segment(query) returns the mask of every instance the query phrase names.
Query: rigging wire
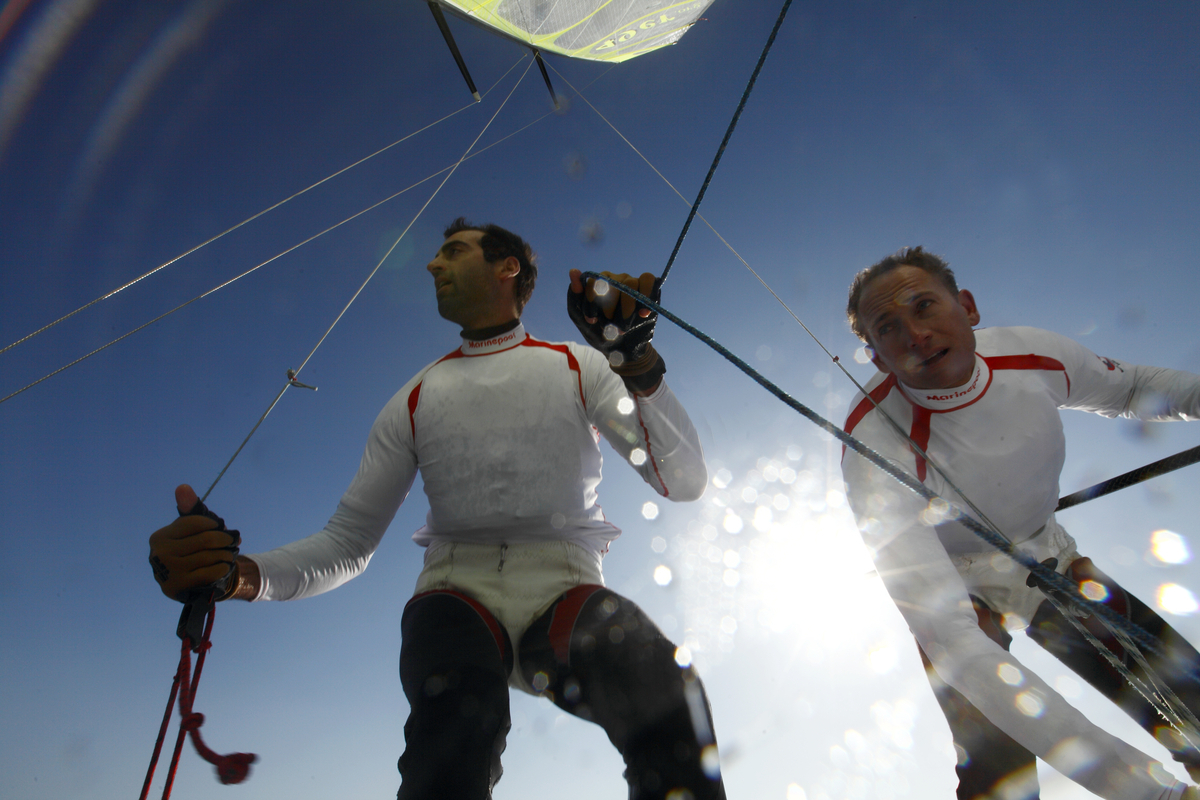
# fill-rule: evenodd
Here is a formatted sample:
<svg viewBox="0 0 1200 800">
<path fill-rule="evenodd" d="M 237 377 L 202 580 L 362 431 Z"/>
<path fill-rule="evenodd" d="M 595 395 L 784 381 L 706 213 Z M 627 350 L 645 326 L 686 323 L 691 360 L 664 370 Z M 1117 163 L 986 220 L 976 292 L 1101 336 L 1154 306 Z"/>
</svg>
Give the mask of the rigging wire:
<svg viewBox="0 0 1200 800">
<path fill-rule="evenodd" d="M 755 84 L 790 6 L 792 0 L 785 0 L 781 10 L 729 125 L 691 209 L 665 267 L 659 279 L 660 285 L 665 282 L 673 264 L 722 157 Z"/>
<path fill-rule="evenodd" d="M 1200 445 L 1114 477 L 1090 487 L 1060 498 L 1056 510 L 1060 511 L 1133 485 L 1170 472 L 1200 461 Z"/>
<path fill-rule="evenodd" d="M 263 267 L 341 226 L 407 192 L 455 168 L 458 164 L 452 164 L 374 203 L 288 248 L 234 277 L 227 280 L 142 324 L 118 337 L 30 383 L 0 398 L 1 404 L 112 346 L 159 321 L 253 273 Z M 472 159 L 535 125 L 553 114 L 551 111 L 468 156 L 466 160 Z"/>
<path fill-rule="evenodd" d="M 289 373 L 289 378 L 249 432 L 201 498 L 201 503 L 208 497 L 232 464 L 299 374 L 311 359 L 362 292 L 373 278 L 400 242 L 436 197 L 460 165 L 466 161 L 472 150 L 488 129 L 520 85 L 532 65 L 532 61 L 492 116 L 456 163 L 451 167 L 446 175 L 421 208 L 387 250 L 330 325 L 300 365 Z"/>
<path fill-rule="evenodd" d="M 114 296 L 257 219 L 310 191 L 429 129 L 476 105 L 476 100 L 348 165 L 241 221 L 141 275 L 51 322 L 0 349 L 0 355 L 46 331 L 87 309 Z M 527 56 L 523 54 L 483 95 L 484 98 Z"/>
</svg>

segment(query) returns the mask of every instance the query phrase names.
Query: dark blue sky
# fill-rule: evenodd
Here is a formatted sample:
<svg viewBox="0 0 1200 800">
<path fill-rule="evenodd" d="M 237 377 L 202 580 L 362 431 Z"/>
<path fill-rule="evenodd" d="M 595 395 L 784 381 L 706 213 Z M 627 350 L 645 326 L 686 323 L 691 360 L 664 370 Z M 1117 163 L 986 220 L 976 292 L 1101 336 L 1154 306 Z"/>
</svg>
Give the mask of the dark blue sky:
<svg viewBox="0 0 1200 800">
<path fill-rule="evenodd" d="M 868 378 L 842 314 L 853 272 L 904 245 L 922 244 L 946 257 L 979 301 L 984 324 L 1037 324 L 1075 337 L 1103 355 L 1200 372 L 1195 316 L 1200 245 L 1200 56 L 1194 3 L 851 3 L 794 5 L 700 211 L 861 381 Z M 27 6 L 0 41 L 0 348 L 372 152 L 457 110 L 462 112 L 0 356 L 1 397 L 458 160 L 530 63 L 518 45 L 450 20 L 480 90 L 501 82 L 475 107 L 423 3 L 388 0 L 289 3 L 52 0 Z M 177 656 L 174 605 L 158 595 L 145 562 L 147 535 L 170 520 L 176 483 L 206 487 L 374 266 L 434 192 L 437 177 L 0 405 L 0 498 L 6 510 L 8 578 L 0 587 L 0 680 L 6 688 L 0 766 L 15 797 L 116 797 L 137 793 Z M 837 448 L 701 345 L 663 322 L 657 337 L 674 387 L 699 427 L 716 484 L 701 502 L 642 514 L 654 494 L 613 458 L 600 493 L 608 517 L 626 532 L 607 558 L 608 583 L 646 607 L 676 641 L 689 642 L 710 687 L 730 795 L 791 800 L 948 796 L 953 783 L 951 746 L 902 623 L 875 579 L 838 493 Z M 572 83 L 689 199 L 694 197 L 774 21 L 778 4 L 718 0 L 679 44 L 615 67 L 547 57 L 565 108 L 555 115 L 535 67 L 480 139 L 480 148 L 533 124 L 458 168 L 301 374 L 318 392 L 289 391 L 211 496 L 211 505 L 242 530 L 247 551 L 266 549 L 320 529 L 352 475 L 376 411 L 420 367 L 455 347 L 458 333 L 436 315 L 425 265 L 455 215 L 494 221 L 523 233 L 541 253 L 541 277 L 525 322 L 542 339 L 576 338 L 561 306 L 568 268 L 661 271 L 688 208 L 567 85 Z M 421 563 L 409 536 L 424 519 L 424 496 L 415 488 L 365 575 L 335 593 L 299 603 L 222 606 L 199 703 L 213 748 L 261 753 L 248 789 L 255 797 L 389 796 L 406 707 L 395 675 L 400 612 Z M 699 219 L 665 285 L 664 303 L 729 346 L 816 410 L 840 423 L 854 388 Z M 1184 472 L 1062 515 L 1085 551 L 1148 600 L 1167 582 L 1200 591 L 1194 567 L 1145 557 L 1152 530 L 1169 529 L 1197 543 L 1195 475 Z M 620 763 L 600 732 L 530 698 L 514 697 L 514 728 L 497 797 L 621 797 Z M 1064 493 L 1196 443 L 1192 426 L 1141 425 L 1071 416 Z M 176 799 L 225 793 L 190 751 L 183 758 Z M 1081 693 L 1079 703 L 1097 722 L 1123 732 L 1121 714 Z M 1083 798 L 1083 792 L 1046 773 L 1044 799 Z M 1200 635 L 1194 614 L 1172 617 L 1194 642 Z M 1052 683 L 1062 669 L 1020 651 Z M 670 585 L 654 582 L 657 566 L 672 570 Z"/>
</svg>

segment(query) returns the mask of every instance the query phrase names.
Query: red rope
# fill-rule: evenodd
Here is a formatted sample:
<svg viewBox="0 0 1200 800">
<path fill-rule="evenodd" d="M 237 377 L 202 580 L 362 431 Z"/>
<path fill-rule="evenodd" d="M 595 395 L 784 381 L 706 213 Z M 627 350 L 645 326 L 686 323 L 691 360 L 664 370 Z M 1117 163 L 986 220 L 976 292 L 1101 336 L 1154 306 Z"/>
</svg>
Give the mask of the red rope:
<svg viewBox="0 0 1200 800">
<path fill-rule="evenodd" d="M 257 758 L 253 753 L 235 753 L 223 756 L 210 749 L 201 738 L 199 730 L 204 721 L 204 716 L 193 711 L 193 705 L 207 652 L 211 647 L 210 636 L 215 614 L 214 607 L 210 605 L 207 615 L 194 673 L 191 667 L 192 644 L 189 636 L 183 638 L 180 659 L 169 699 L 139 800 L 146 800 L 165 736 L 172 709 L 178 696 L 181 721 L 162 796 L 163 800 L 168 800 L 173 784 L 184 739 L 189 734 L 199 755 L 215 766 L 219 781 L 224 784 L 238 784 L 248 777 L 250 766 Z"/>
</svg>

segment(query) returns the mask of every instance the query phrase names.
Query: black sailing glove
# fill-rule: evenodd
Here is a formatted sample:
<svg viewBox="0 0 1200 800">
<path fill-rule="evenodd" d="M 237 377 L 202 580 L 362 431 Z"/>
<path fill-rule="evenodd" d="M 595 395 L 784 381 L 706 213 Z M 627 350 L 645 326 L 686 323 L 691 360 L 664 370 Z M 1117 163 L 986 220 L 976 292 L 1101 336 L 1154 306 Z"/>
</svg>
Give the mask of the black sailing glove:
<svg viewBox="0 0 1200 800">
<path fill-rule="evenodd" d="M 586 287 L 580 286 L 580 291 L 575 291 L 576 279 L 568 290 L 567 306 L 569 315 L 588 344 L 605 354 L 613 371 L 622 377 L 630 391 L 648 392 L 656 387 L 666 370 L 665 365 L 651 343 L 657 314 L 614 288 L 601 286 L 601 293 L 596 292 L 596 280 L 589 279 Z M 643 273 L 638 279 L 626 274 L 600 273 L 611 283 L 618 283 L 640 292 L 655 302 L 659 302 L 661 281 L 650 273 Z"/>
<path fill-rule="evenodd" d="M 236 586 L 236 559 L 240 542 L 240 532 L 227 529 L 222 519 L 203 505 L 189 486 L 180 486 L 175 493 L 180 516 L 174 522 L 150 536 L 150 561 L 156 580 L 165 595 L 178 602 L 187 603 L 214 595 L 223 600 Z"/>
</svg>

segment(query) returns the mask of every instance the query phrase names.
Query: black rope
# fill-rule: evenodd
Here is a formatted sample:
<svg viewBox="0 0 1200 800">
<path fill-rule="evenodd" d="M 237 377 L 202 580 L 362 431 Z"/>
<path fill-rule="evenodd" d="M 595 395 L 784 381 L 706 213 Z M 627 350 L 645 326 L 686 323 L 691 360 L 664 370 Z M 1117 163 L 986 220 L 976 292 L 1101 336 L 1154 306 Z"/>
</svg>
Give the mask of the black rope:
<svg viewBox="0 0 1200 800">
<path fill-rule="evenodd" d="M 716 170 L 766 59 L 792 0 L 785 0 L 782 8 L 729 125 L 695 201 L 692 205 L 689 214 L 667 263 L 660 277 L 660 283 L 665 281 Z"/>
<path fill-rule="evenodd" d="M 1060 511 L 1170 472 L 1200 461 L 1200 446 L 1197 446 L 1094 485 L 1090 487 L 1060 498 L 1056 511 Z"/>
<path fill-rule="evenodd" d="M 945 501 L 909 474 L 857 439 L 789 395 L 715 340 L 639 292 L 616 282 L 608 282 L 611 287 L 631 297 L 676 324 L 717 352 L 787 405 L 839 440 L 848 448 L 859 454 L 897 481 L 927 501 Z M 1015 547 L 1002 535 L 986 527 L 951 504 L 946 503 L 954 514 L 953 518 L 988 544 L 1004 553 L 1034 575 L 1046 588 L 1054 590 L 1067 598 L 1076 606 L 1098 616 L 1111 627 L 1118 628 L 1141 647 L 1164 658 L 1168 657 L 1160 641 L 1136 624 L 1117 613 L 1104 603 L 1093 601 L 1081 594 L 1076 584 Z M 583 272 L 581 278 L 608 281 L 596 272 Z M 1200 684 L 1200 675 L 1192 674 L 1188 678 Z"/>
</svg>

